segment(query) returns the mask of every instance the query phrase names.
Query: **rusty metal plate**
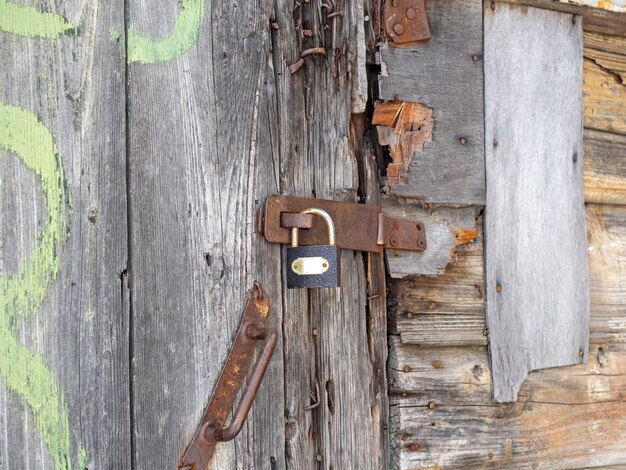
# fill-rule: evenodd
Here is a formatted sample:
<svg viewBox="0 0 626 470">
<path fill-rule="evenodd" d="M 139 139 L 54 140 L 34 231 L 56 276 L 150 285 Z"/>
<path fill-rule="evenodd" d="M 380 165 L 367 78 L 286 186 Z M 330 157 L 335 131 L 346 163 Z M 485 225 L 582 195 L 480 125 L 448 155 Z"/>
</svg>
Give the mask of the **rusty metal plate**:
<svg viewBox="0 0 626 470">
<path fill-rule="evenodd" d="M 431 35 L 428 22 L 425 4 L 425 0 L 387 0 L 384 9 L 384 23 L 386 35 L 390 39 L 396 44 L 404 44 L 422 41 L 426 41 L 431 39 Z"/>
<path fill-rule="evenodd" d="M 249 293 L 241 324 L 219 379 L 200 423 L 178 466 L 179 470 L 205 470 L 214 452 L 217 442 L 229 440 L 236 436 L 244 422 L 260 384 L 276 344 L 277 334 L 274 329 L 264 327 L 270 308 L 269 298 L 257 282 Z M 255 352 L 256 340 L 267 339 L 263 353 L 257 362 L 237 410 L 234 414 L 229 428 L 223 429 L 224 425 L 248 371 Z"/>
<path fill-rule="evenodd" d="M 329 213 L 335 225 L 336 243 L 340 248 L 368 252 L 382 252 L 385 247 L 400 250 L 423 251 L 426 247 L 426 235 L 421 222 L 396 219 L 385 216 L 377 206 L 329 200 L 277 195 L 271 195 L 266 199 L 265 203 L 259 210 L 256 223 L 257 231 L 271 243 L 290 244 L 291 226 L 287 222 L 291 221 L 295 223 L 298 219 L 292 216 L 287 217 L 283 214 L 297 214 L 309 208 L 314 207 L 322 209 Z M 298 240 L 300 246 L 328 245 L 327 228 L 323 220 L 315 217 L 311 229 L 300 229 Z M 416 230 L 419 223 L 423 230 Z M 296 223 L 302 226 L 301 220 Z M 396 243 L 393 247 L 391 241 Z"/>
</svg>

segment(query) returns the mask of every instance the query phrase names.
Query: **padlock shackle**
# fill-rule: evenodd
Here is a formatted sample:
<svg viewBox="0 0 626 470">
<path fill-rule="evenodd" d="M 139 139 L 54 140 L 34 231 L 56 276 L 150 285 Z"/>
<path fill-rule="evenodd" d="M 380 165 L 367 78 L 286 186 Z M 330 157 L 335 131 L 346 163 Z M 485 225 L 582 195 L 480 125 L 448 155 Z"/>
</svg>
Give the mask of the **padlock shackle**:
<svg viewBox="0 0 626 470">
<path fill-rule="evenodd" d="M 335 232 L 335 226 L 330 214 L 322 209 L 316 208 L 309 208 L 299 213 L 302 214 L 311 214 L 316 215 L 323 218 L 328 228 L 328 233 L 329 245 L 336 245 Z M 291 247 L 298 247 L 298 227 L 293 227 L 291 230 Z"/>
</svg>

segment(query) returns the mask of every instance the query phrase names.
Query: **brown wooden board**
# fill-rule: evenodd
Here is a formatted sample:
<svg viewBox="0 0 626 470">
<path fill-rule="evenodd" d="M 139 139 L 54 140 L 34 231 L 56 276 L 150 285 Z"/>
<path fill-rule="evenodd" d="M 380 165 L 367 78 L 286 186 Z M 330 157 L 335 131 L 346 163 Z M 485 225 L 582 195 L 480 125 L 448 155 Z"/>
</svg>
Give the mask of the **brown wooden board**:
<svg viewBox="0 0 626 470">
<path fill-rule="evenodd" d="M 530 370 L 574 364 L 586 360 L 589 326 L 589 291 L 582 175 L 582 29 L 580 23 L 573 23 L 569 14 L 499 3 L 494 10 L 487 1 L 485 11 L 485 122 L 487 201 L 485 212 L 485 256 L 487 321 L 495 401 L 515 401 L 519 387 Z"/>
<path fill-rule="evenodd" d="M 253 467 L 258 468 L 378 468 L 382 467 L 386 391 L 371 371 L 375 362 L 380 370 L 380 341 L 370 351 L 369 334 L 380 335 L 380 321 L 368 323 L 365 267 L 362 253 L 345 251 L 341 255 L 342 289 L 286 291 L 282 278 L 281 246 L 268 243 L 254 231 L 254 215 L 268 194 L 278 193 L 356 201 L 358 182 L 357 163 L 349 136 L 350 110 L 360 107 L 349 77 L 364 73 L 355 48 L 364 11 L 353 4 L 345 6 L 344 14 L 328 18 L 319 0 L 296 7 L 292 1 L 264 2 L 260 4 L 204 2 L 187 17 L 197 21 L 198 36 L 182 51 L 153 63 L 130 63 L 130 112 L 131 256 L 135 462 L 138 468 L 174 467 L 179 453 L 193 433 L 225 359 L 239 321 L 245 293 L 254 278 L 263 284 L 273 305 L 267 323 L 283 333 L 242 433 L 231 443 L 219 443 L 209 468 Z M 129 6 L 131 29 L 155 37 L 169 37 L 175 18 L 182 14 L 176 4 L 139 1 Z M 292 74 L 287 67 L 298 61 L 302 49 L 324 46 L 327 56 L 309 55 L 300 69 Z M 314 32 L 312 37 L 301 34 L 304 26 Z M 319 407 L 306 409 L 319 398 Z"/>
<path fill-rule="evenodd" d="M 125 152 L 124 42 L 111 39 L 110 29 L 122 30 L 124 1 L 94 1 L 38 2 L 9 2 L 0 4 L 0 199 L 0 469 L 130 468 L 130 445 L 131 441 L 128 384 L 129 312 L 126 270 L 127 250 Z"/>
<path fill-rule="evenodd" d="M 407 184 L 392 184 L 389 193 L 400 196 L 419 199 L 429 203 L 473 204 L 484 205 L 485 199 L 483 74 L 483 27 L 482 2 L 477 0 L 428 1 L 428 17 L 432 38 L 428 43 L 397 47 L 387 43 L 380 47 L 381 74 L 379 82 L 381 98 L 385 100 L 401 100 L 419 103 L 432 110 L 434 123 L 431 142 L 425 141 L 423 150 L 415 152 L 412 162 L 402 177 Z"/>
</svg>

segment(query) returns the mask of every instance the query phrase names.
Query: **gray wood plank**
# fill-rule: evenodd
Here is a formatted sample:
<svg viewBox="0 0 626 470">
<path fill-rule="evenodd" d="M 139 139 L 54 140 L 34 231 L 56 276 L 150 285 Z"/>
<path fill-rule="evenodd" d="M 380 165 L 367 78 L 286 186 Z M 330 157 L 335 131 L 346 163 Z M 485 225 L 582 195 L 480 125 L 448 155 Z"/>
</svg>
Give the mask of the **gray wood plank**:
<svg viewBox="0 0 626 470">
<path fill-rule="evenodd" d="M 390 249 L 385 250 L 389 272 L 392 277 L 397 278 L 416 274 L 434 276 L 442 274 L 455 255 L 456 250 L 472 249 L 471 235 L 477 232 L 475 219 L 477 211 L 476 207 L 466 207 L 456 208 L 443 206 L 430 209 L 405 201 L 400 201 L 394 198 L 386 197 L 382 200 L 383 211 L 389 216 L 424 222 L 427 242 L 427 249 L 423 252 L 398 251 Z"/>
<path fill-rule="evenodd" d="M 362 254 L 344 250 L 341 255 L 342 289 L 286 291 L 282 279 L 281 246 L 267 244 L 253 229 L 255 211 L 267 195 L 275 192 L 357 201 L 358 167 L 349 133 L 350 114 L 359 97 L 349 77 L 355 77 L 363 59 L 344 51 L 355 49 L 362 13 L 356 4 L 345 5 L 344 15 L 326 19 L 320 1 L 311 1 L 296 9 L 290 0 L 253 5 L 206 2 L 206 17 L 200 24 L 198 40 L 175 57 L 152 64 L 131 63 L 130 91 L 131 269 L 134 351 L 135 457 L 138 468 L 170 467 L 194 430 L 219 373 L 240 317 L 244 292 L 256 278 L 265 286 L 273 302 L 269 322 L 283 334 L 242 434 L 231 443 L 220 444 L 210 466 L 214 468 L 381 468 L 385 395 L 371 369 L 382 353 L 370 350 L 365 267 Z M 130 4 L 130 22 L 134 30 L 157 37 L 168 35 L 178 11 L 174 2 L 158 3 L 143 1 Z M 324 46 L 328 57 L 308 56 L 303 67 L 292 75 L 286 67 L 297 60 L 302 48 Z M 315 33 L 310 39 L 294 27 L 294 15 Z M 318 383 L 321 406 L 307 411 Z M 279 26 L 271 29 L 270 19 Z"/>
<path fill-rule="evenodd" d="M 586 360 L 588 352 L 589 318 L 589 286 L 582 175 L 582 30 L 580 22 L 573 23 L 569 14 L 499 3 L 492 10 L 487 2 L 485 10 L 485 62 L 487 206 L 485 211 L 487 319 L 495 401 L 515 401 L 520 386 L 530 370 L 574 364 Z"/>
<path fill-rule="evenodd" d="M 428 1 L 428 16 L 432 37 L 429 43 L 412 46 L 396 47 L 388 43 L 380 47 L 381 72 L 379 81 L 381 98 L 387 100 L 397 99 L 419 103 L 433 110 L 434 128 L 431 142 L 426 142 L 422 151 L 417 152 L 404 177 L 408 183 L 391 186 L 390 193 L 409 198 L 417 198 L 429 203 L 473 204 L 485 205 L 484 144 L 483 65 L 482 60 L 483 38 L 482 2 L 477 0 Z"/>
<path fill-rule="evenodd" d="M 123 29 L 123 2 L 75 1 L 58 2 L 17 2 L 14 10 L 4 2 L 0 7 L 1 23 L 13 32 L 0 31 L 0 245 L 0 468 L 130 468 L 130 424 L 128 381 L 128 307 L 125 271 L 127 262 L 124 44 L 110 39 L 110 28 Z M 36 19 L 50 20 L 47 27 Z M 26 9 L 26 3 L 37 8 Z"/>
</svg>

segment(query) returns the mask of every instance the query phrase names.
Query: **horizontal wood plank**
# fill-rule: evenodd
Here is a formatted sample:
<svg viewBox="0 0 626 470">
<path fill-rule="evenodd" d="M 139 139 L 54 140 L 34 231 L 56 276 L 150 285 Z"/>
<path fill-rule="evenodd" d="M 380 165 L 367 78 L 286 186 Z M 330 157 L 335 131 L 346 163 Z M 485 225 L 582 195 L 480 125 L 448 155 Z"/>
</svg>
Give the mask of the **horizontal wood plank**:
<svg viewBox="0 0 626 470">
<path fill-rule="evenodd" d="M 584 181 L 585 201 L 592 203 L 615 204 L 626 204 L 626 136 L 612 133 L 586 129 L 584 133 L 583 147 L 584 151 Z"/>
</svg>

